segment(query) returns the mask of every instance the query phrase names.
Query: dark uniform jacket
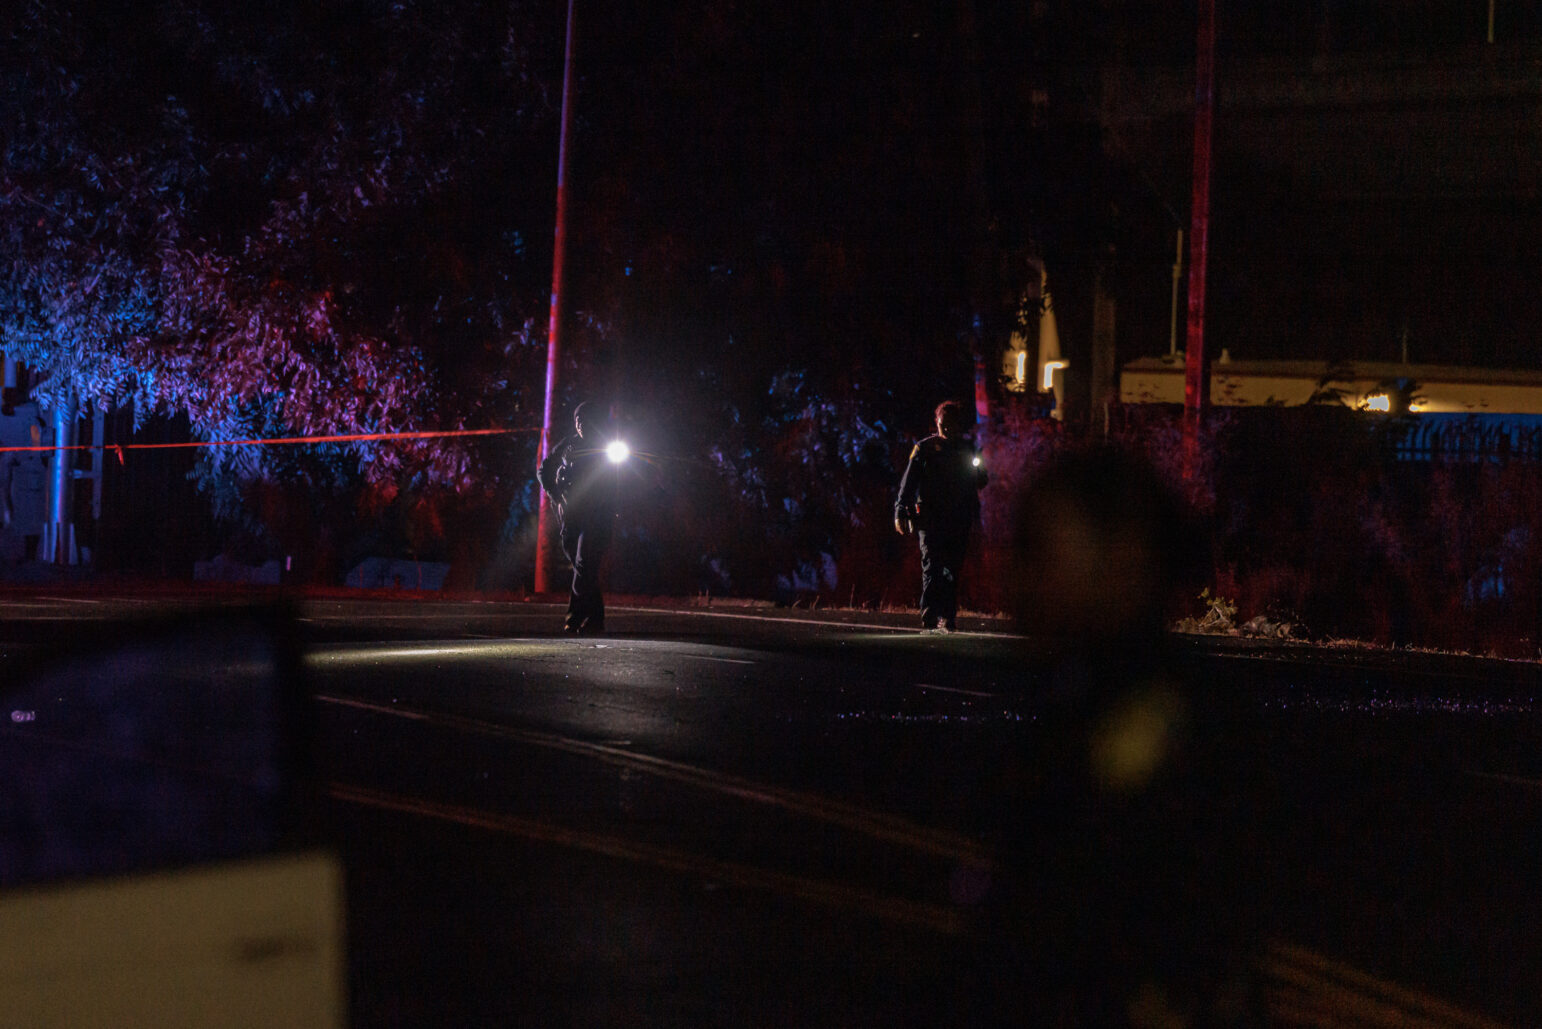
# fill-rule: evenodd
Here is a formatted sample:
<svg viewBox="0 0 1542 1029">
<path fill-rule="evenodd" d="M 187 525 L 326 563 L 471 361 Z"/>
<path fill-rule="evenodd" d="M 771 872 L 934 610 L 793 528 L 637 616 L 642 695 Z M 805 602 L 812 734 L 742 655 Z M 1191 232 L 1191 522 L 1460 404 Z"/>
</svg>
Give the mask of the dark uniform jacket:
<svg viewBox="0 0 1542 1029">
<path fill-rule="evenodd" d="M 912 521 L 917 529 L 932 531 L 967 531 L 979 514 L 978 491 L 987 484 L 988 476 L 983 464 L 976 463 L 977 453 L 969 440 L 959 437 L 948 439 L 934 434 L 915 445 L 901 483 L 895 509 L 895 519 Z"/>
<path fill-rule="evenodd" d="M 602 448 L 575 434 L 564 439 L 555 446 L 539 467 L 538 476 L 541 487 L 556 501 L 560 515 L 565 524 L 594 522 L 614 513 L 616 485 L 614 472 Z"/>
</svg>

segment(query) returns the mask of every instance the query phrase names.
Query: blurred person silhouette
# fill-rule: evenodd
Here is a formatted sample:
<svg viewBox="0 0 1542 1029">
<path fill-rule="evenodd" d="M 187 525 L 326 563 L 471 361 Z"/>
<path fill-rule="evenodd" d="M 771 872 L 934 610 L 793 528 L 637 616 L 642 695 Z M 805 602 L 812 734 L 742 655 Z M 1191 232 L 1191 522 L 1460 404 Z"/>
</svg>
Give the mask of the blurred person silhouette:
<svg viewBox="0 0 1542 1029">
<path fill-rule="evenodd" d="M 1003 770 L 1005 793 L 1014 799 L 1000 826 L 1001 869 L 981 909 L 990 982 L 975 992 L 989 997 L 982 1023 L 1060 1026 L 1250 1026 L 1263 1024 L 1251 899 L 1248 811 L 1254 798 L 1246 710 L 1236 699 L 1211 695 L 1181 672 L 1164 628 L 1171 601 L 1198 570 L 1200 532 L 1173 493 L 1144 462 L 1114 449 L 1095 448 L 1055 458 L 1028 488 L 1016 513 L 1011 602 L 1017 625 L 1031 642 L 1030 667 L 1047 671 L 1029 682 L 1029 743 L 1011 753 Z"/>
<path fill-rule="evenodd" d="M 538 482 L 556 505 L 560 523 L 561 547 L 573 567 L 573 576 L 564 630 L 568 634 L 597 634 L 606 630 L 601 576 L 603 563 L 611 544 L 617 508 L 618 475 L 605 450 L 608 422 L 597 405 L 585 401 L 574 409 L 574 433 L 556 444 L 538 468 Z"/>
<path fill-rule="evenodd" d="M 949 632 L 956 628 L 959 583 L 971 528 L 980 515 L 979 492 L 988 482 L 988 474 L 971 440 L 966 437 L 962 404 L 954 400 L 945 400 L 934 411 L 936 433 L 915 444 L 901 480 L 894 511 L 894 527 L 899 534 L 917 533 L 922 565 L 921 617 L 923 630 Z"/>
</svg>

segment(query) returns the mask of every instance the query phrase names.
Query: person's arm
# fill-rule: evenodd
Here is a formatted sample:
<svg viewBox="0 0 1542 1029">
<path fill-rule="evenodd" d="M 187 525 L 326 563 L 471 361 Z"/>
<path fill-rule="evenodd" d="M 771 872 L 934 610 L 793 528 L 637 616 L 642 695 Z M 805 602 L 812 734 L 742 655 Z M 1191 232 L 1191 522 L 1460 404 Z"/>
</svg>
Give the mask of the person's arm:
<svg viewBox="0 0 1542 1029">
<path fill-rule="evenodd" d="M 564 458 L 567 440 L 563 440 L 556 445 L 539 465 L 538 470 L 538 480 L 542 489 L 554 499 L 560 500 L 560 487 L 558 481 L 558 472 Z"/>
<path fill-rule="evenodd" d="M 895 528 L 898 533 L 905 534 L 910 530 L 916 513 L 915 502 L 922 475 L 920 469 L 923 462 L 921 458 L 921 448 L 918 443 L 913 449 L 902 478 L 894 510 Z"/>
</svg>

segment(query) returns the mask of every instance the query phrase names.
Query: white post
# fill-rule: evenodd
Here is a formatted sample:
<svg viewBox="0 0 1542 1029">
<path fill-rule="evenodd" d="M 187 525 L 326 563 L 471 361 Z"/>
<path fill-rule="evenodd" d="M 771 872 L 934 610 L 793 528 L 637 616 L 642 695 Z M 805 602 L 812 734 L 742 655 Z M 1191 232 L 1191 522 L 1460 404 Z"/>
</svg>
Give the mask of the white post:
<svg viewBox="0 0 1542 1029">
<path fill-rule="evenodd" d="M 1170 341 L 1169 356 L 1176 356 L 1177 328 L 1177 316 L 1179 300 L 1179 288 L 1183 264 L 1183 231 L 1180 227 L 1177 231 L 1177 240 L 1176 257 L 1172 269 L 1172 287 L 1170 325 Z"/>
<path fill-rule="evenodd" d="M 76 402 L 73 394 L 67 394 L 54 407 L 52 413 L 54 439 L 47 495 L 47 509 L 40 557 L 43 561 L 58 564 L 76 564 L 78 559 L 72 519 L 71 484 L 73 473 L 73 451 L 76 423 Z"/>
</svg>

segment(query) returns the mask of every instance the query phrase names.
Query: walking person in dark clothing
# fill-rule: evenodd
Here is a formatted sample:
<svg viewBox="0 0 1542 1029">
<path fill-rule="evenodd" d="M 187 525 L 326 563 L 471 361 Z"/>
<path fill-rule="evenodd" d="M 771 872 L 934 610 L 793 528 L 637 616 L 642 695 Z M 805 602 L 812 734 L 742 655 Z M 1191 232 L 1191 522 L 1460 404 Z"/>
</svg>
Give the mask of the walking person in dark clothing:
<svg viewBox="0 0 1542 1029">
<path fill-rule="evenodd" d="M 624 458 L 621 453 L 608 453 L 603 436 L 603 422 L 590 403 L 583 403 L 574 410 L 575 433 L 555 445 L 538 469 L 539 483 L 556 505 L 561 526 L 560 543 L 574 570 L 564 632 L 590 634 L 604 632 L 604 606 L 600 571 L 611 541 L 615 517 L 618 484 L 614 463 Z"/>
<path fill-rule="evenodd" d="M 972 442 L 965 435 L 962 404 L 952 400 L 939 404 L 935 411 L 937 433 L 919 442 L 913 449 L 901 483 L 895 506 L 895 529 L 902 534 L 917 530 L 922 564 L 921 618 L 924 630 L 953 631 L 956 627 L 958 584 L 971 529 L 979 514 L 978 491 L 986 485 L 989 477 Z"/>
</svg>

